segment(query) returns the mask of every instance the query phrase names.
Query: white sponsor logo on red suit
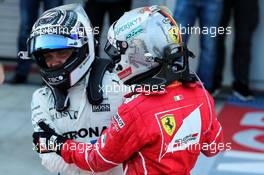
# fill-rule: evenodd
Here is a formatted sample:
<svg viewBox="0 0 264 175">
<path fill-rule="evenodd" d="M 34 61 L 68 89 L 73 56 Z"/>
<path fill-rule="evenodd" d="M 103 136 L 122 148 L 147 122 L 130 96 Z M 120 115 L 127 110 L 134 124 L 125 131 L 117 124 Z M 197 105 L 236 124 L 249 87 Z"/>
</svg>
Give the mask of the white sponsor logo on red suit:
<svg viewBox="0 0 264 175">
<path fill-rule="evenodd" d="M 155 115 L 159 125 L 162 136 L 162 143 L 161 147 L 159 160 L 160 160 L 168 153 L 172 153 L 177 151 L 184 150 L 189 147 L 189 146 L 194 144 L 198 144 L 200 140 L 201 128 L 201 115 L 200 108 L 202 104 L 198 106 L 190 105 L 157 113 Z M 173 134 L 170 136 L 164 127 L 164 125 L 161 120 L 165 117 L 163 116 L 174 116 L 176 128 Z M 178 110 L 184 110 L 188 111 L 188 116 L 181 118 L 179 117 L 183 114 Z M 177 115 L 178 112 L 178 117 Z"/>
</svg>

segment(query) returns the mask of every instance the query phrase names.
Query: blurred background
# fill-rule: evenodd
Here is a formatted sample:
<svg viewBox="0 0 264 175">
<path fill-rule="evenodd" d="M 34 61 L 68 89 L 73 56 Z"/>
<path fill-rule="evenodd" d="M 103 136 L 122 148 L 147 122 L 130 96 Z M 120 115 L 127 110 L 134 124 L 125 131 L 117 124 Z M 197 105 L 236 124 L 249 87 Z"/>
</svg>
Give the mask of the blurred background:
<svg viewBox="0 0 264 175">
<path fill-rule="evenodd" d="M 264 48 L 263 44 L 264 38 L 264 0 L 255 1 L 258 3 L 258 9 L 250 6 L 251 2 L 240 0 L 233 0 L 245 5 L 237 6 L 230 15 L 230 19 L 226 22 L 228 27 L 231 27 L 231 33 L 226 35 L 224 41 L 225 51 L 214 50 L 214 56 L 210 57 L 211 60 L 215 60 L 215 69 L 200 61 L 209 52 L 206 46 L 210 46 L 220 42 L 217 37 L 211 37 L 210 41 L 202 34 L 193 34 L 189 36 L 188 47 L 194 52 L 197 57 L 191 60 L 191 64 L 192 70 L 207 69 L 211 70 L 207 76 L 213 78 L 209 89 L 215 99 L 215 105 L 218 116 L 223 126 L 226 142 L 232 143 L 232 150 L 224 152 L 213 158 L 206 158 L 201 155 L 198 162 L 191 175 L 251 175 L 264 174 L 264 58 Z M 5 73 L 5 81 L 0 87 L 0 174 L 14 175 L 21 174 L 35 175 L 39 174 L 43 175 L 54 174 L 47 171 L 41 164 L 41 162 L 37 155 L 32 149 L 32 141 L 31 137 L 32 133 L 30 103 L 33 92 L 42 85 L 42 81 L 39 75 L 36 65 L 29 63 L 21 68 L 18 67 L 17 51 L 24 46 L 19 45 L 19 38 L 21 38 L 21 9 L 19 4 L 20 0 L 0 0 L 0 61 Z M 219 24 L 214 26 L 219 27 L 224 18 L 223 16 L 228 13 L 225 0 L 183 0 L 151 0 L 131 0 L 131 5 L 123 8 L 127 9 L 157 4 L 168 6 L 173 13 L 178 23 L 184 24 L 188 19 L 184 18 L 186 13 L 194 16 L 192 21 L 195 26 L 203 26 L 210 16 L 215 22 L 219 17 Z M 242 91 L 246 97 L 249 90 L 254 93 L 254 99 L 248 100 L 239 98 L 233 94 L 234 89 L 241 90 L 241 86 L 237 88 L 234 84 L 236 75 L 232 62 L 234 56 L 238 57 L 238 62 L 242 62 L 247 53 L 250 57 L 250 62 L 239 69 L 243 72 L 237 76 L 245 77 L 243 70 L 248 73 L 248 82 L 242 85 L 245 86 Z M 109 24 L 110 24 L 108 12 L 104 17 L 99 39 L 101 46 L 97 52 L 103 57 L 107 57 L 103 50 Z M 226 60 L 223 64 L 222 84 L 213 83 L 220 78 L 213 76 L 215 70 L 220 70 L 219 60 Z M 221 8 L 213 10 L 204 17 L 200 15 L 205 11 L 205 7 L 209 7 L 213 1 L 216 1 Z M 82 3 L 88 9 L 93 10 L 87 1 L 75 0 L 77 1 L 65 0 L 61 3 L 66 4 L 77 2 Z M 42 1 L 37 13 L 41 14 L 45 8 L 44 4 Z M 249 30 L 253 24 L 247 23 L 255 20 L 254 16 L 257 20 L 255 29 Z M 193 6 L 183 6 L 186 2 L 193 3 Z M 250 39 L 246 41 L 241 36 L 246 36 Z M 245 24 L 247 30 L 242 29 L 243 25 L 240 24 Z M 38 9 L 33 6 L 28 9 Z M 19 75 L 19 70 L 23 75 Z M 198 13 L 190 14 L 195 11 Z M 180 17 L 176 16 L 180 13 Z M 245 45 L 241 44 L 245 41 Z"/>
</svg>

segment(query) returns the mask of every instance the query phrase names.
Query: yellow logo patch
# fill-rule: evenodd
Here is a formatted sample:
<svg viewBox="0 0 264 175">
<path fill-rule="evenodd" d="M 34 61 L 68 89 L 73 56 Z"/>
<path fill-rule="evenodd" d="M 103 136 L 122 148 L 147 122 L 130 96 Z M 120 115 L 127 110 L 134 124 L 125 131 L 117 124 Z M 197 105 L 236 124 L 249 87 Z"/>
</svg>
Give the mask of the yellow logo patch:
<svg viewBox="0 0 264 175">
<path fill-rule="evenodd" d="M 174 115 L 170 114 L 168 114 L 162 117 L 161 118 L 161 122 L 164 129 L 169 136 L 173 136 L 172 135 L 174 132 L 176 128 L 176 123 L 174 117 Z"/>
<path fill-rule="evenodd" d="M 172 40 L 175 44 L 179 43 L 179 28 L 175 26 L 174 26 L 170 29 L 169 30 L 169 35 Z"/>
</svg>

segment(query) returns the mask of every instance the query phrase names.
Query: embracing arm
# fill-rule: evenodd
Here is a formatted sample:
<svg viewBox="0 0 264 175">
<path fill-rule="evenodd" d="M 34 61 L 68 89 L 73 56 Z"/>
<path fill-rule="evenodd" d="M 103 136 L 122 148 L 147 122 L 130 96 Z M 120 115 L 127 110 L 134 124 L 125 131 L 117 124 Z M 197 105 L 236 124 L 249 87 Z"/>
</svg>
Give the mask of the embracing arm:
<svg viewBox="0 0 264 175">
<path fill-rule="evenodd" d="M 138 117 L 136 113 L 132 113 L 126 110 L 125 105 L 123 105 L 119 108 L 119 112 L 112 119 L 110 127 L 106 130 L 98 140 L 98 144 L 94 145 L 91 145 L 73 141 L 74 140 L 68 140 L 63 144 L 59 153 L 67 163 L 72 163 L 76 164 L 80 168 L 95 172 L 105 171 L 123 162 L 131 157 L 133 153 L 137 152 L 145 143 L 147 139 L 147 135 L 142 128 L 143 126 L 143 122 L 140 117 Z"/>
</svg>

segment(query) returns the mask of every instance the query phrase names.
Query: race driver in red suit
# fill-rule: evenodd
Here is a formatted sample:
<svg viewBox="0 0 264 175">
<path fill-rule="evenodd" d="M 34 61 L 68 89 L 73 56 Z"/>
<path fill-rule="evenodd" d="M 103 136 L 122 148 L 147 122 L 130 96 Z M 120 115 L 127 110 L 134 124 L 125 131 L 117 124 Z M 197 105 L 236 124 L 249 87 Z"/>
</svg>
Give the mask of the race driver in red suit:
<svg viewBox="0 0 264 175">
<path fill-rule="evenodd" d="M 124 174 L 134 175 L 139 174 L 162 174 L 189 175 L 196 162 L 200 152 L 208 156 L 212 156 L 218 153 L 223 136 L 221 126 L 215 115 L 213 99 L 204 88 L 202 84 L 196 81 L 197 77 L 189 71 L 188 57 L 193 55 L 182 42 L 178 27 L 167 8 L 159 6 L 152 6 L 132 10 L 126 13 L 115 23 L 109 28 L 108 39 L 105 50 L 116 64 L 115 70 L 126 85 L 137 85 L 134 92 L 127 95 L 127 99 L 119 108 L 117 114 L 112 117 L 112 121 L 108 128 L 101 136 L 95 145 L 91 145 L 74 141 L 56 134 L 43 122 L 38 125 L 45 131 L 33 133 L 34 142 L 39 151 L 53 151 L 62 156 L 66 163 L 74 163 L 80 168 L 94 172 L 105 171 L 123 163 Z"/>
</svg>

